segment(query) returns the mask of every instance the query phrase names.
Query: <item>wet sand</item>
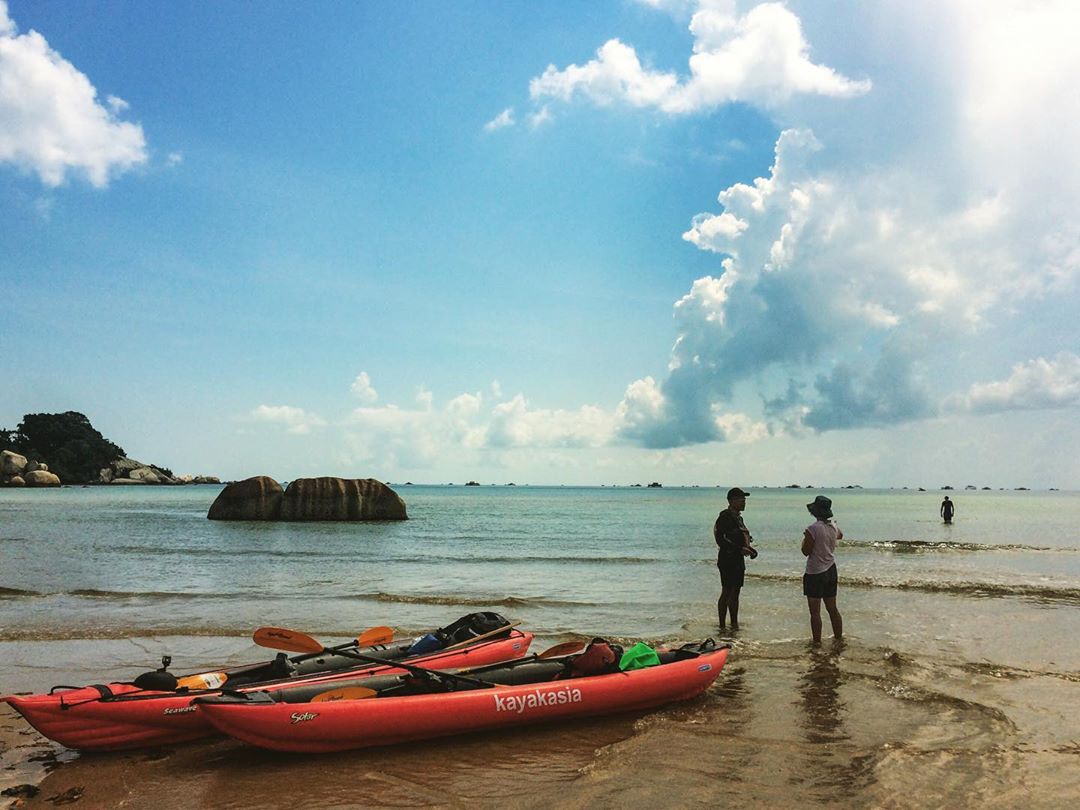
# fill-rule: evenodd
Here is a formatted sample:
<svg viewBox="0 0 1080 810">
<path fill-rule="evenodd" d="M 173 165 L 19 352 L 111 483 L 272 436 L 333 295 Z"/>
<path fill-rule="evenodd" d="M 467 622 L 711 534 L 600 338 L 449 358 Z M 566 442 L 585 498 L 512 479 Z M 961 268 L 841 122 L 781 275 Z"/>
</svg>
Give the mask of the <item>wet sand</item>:
<svg viewBox="0 0 1080 810">
<path fill-rule="evenodd" d="M 532 808 L 621 807 L 713 807 L 730 803 L 751 807 L 847 805 L 877 807 L 971 806 L 983 803 L 1009 807 L 1056 808 L 1080 803 L 1080 675 L 979 666 L 940 659 L 918 660 L 851 640 L 813 650 L 804 642 L 738 643 L 718 683 L 702 698 L 650 712 L 319 756 L 272 754 L 223 739 L 140 752 L 91 755 L 68 753 L 32 732 L 6 706 L 0 716 L 5 782 L 37 782 L 37 796 L 12 800 L 18 807 L 141 808 L 389 807 Z"/>
</svg>

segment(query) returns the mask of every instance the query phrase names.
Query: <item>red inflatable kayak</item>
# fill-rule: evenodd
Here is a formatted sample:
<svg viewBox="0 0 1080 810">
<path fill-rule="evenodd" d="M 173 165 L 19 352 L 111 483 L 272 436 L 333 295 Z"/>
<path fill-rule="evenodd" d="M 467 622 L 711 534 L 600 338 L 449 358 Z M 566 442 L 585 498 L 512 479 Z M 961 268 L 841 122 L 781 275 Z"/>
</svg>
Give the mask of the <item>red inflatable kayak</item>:
<svg viewBox="0 0 1080 810">
<path fill-rule="evenodd" d="M 530 660 L 472 670 L 459 683 L 451 672 L 432 680 L 415 676 L 374 677 L 363 682 L 339 681 L 332 684 L 196 698 L 197 712 L 223 733 L 256 746 L 288 752 L 329 752 L 410 741 L 530 723 L 645 709 L 699 695 L 717 679 L 727 659 L 729 647 L 717 647 L 709 640 L 679 649 L 660 651 L 658 664 L 638 669 L 589 675 L 577 675 L 573 670 L 574 656 L 556 660 Z"/>
<path fill-rule="evenodd" d="M 182 687 L 172 691 L 158 691 L 139 687 L 132 683 L 110 683 L 77 688 L 56 686 L 49 694 L 0 696 L 0 702 L 6 701 L 43 735 L 67 747 L 87 751 L 114 751 L 185 742 L 216 733 L 204 716 L 197 713 L 191 701 L 195 696 L 219 694 L 220 689 Z M 284 678 L 245 682 L 242 674 L 253 666 L 180 678 L 180 683 L 215 679 L 225 675 L 225 685 L 238 692 L 288 683 L 332 683 L 341 679 L 353 680 L 377 674 L 403 672 L 394 666 L 398 660 L 423 663 L 431 667 L 477 666 L 516 659 L 526 654 L 533 638 L 532 634 L 507 627 L 499 638 L 490 637 L 417 656 L 407 654 L 412 642 L 353 651 L 329 649 L 321 658 L 324 665 L 339 665 L 343 659 L 350 669 L 326 669 Z M 351 654 L 370 655 L 389 663 L 360 662 Z M 320 661 L 319 656 L 300 656 L 292 661 Z"/>
</svg>

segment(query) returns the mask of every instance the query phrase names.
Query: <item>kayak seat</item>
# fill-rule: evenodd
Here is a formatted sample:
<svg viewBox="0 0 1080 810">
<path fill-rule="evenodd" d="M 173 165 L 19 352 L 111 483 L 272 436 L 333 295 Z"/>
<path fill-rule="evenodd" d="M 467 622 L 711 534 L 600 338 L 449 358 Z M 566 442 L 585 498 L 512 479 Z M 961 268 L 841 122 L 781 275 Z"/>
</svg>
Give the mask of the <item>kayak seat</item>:
<svg viewBox="0 0 1080 810">
<path fill-rule="evenodd" d="M 279 652 L 271 664 L 271 669 L 272 677 L 277 678 L 286 678 L 293 674 L 295 667 L 285 652 Z"/>
<path fill-rule="evenodd" d="M 514 667 L 510 666 L 500 669 L 486 671 L 478 676 L 486 681 L 502 685 L 519 685 L 548 682 L 555 680 L 562 675 L 565 669 L 565 664 L 561 661 L 534 661 Z"/>
<path fill-rule="evenodd" d="M 670 650 L 659 650 L 660 662 L 663 664 L 695 658 L 704 653 L 710 652 L 716 649 L 716 644 L 713 639 L 709 638 L 701 642 L 693 642 L 685 644 L 676 649 Z"/>
</svg>

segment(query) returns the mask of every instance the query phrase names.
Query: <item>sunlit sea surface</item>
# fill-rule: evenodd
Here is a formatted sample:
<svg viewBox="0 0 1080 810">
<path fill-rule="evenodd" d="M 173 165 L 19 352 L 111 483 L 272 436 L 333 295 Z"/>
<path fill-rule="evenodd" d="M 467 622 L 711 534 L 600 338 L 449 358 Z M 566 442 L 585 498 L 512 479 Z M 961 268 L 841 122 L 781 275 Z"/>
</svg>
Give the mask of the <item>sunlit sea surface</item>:
<svg viewBox="0 0 1080 810">
<path fill-rule="evenodd" d="M 903 807 L 988 801 L 1057 808 L 1080 798 L 1080 493 L 954 490 L 955 522 L 945 526 L 938 515 L 942 491 L 754 489 L 744 516 L 761 554 L 749 566 L 732 658 L 716 686 L 704 698 L 657 712 L 317 758 L 274 757 L 225 741 L 184 746 L 148 759 L 136 754 L 82 757 L 26 734 L 24 745 L 0 752 L 0 788 L 45 776 L 38 802 L 79 782 L 87 790 L 120 790 L 127 807 L 384 806 L 712 806 L 731 801 L 756 807 L 801 802 Z M 64 489 L 0 491 L 0 693 L 44 690 L 55 684 L 127 680 L 170 654 L 174 672 L 265 657 L 249 640 L 255 626 L 291 626 L 331 643 L 384 623 L 408 637 L 474 610 L 496 610 L 537 634 L 536 647 L 597 636 L 662 644 L 719 635 L 716 616 L 717 576 L 711 526 L 724 501 L 719 488 L 395 487 L 408 504 L 409 521 L 389 523 L 239 523 L 208 521 L 205 515 L 220 486 Z M 804 505 L 817 494 L 829 495 L 845 537 L 837 552 L 846 641 L 810 647 L 798 540 L 810 519 Z M 135 765 L 159 781 L 154 789 L 122 775 Z"/>
</svg>

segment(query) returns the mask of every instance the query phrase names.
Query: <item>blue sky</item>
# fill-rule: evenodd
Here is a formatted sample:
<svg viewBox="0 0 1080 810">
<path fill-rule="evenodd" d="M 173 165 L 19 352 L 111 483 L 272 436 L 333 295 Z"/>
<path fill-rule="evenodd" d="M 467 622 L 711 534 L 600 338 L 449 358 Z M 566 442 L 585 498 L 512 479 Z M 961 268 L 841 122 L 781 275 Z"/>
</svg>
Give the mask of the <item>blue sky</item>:
<svg viewBox="0 0 1080 810">
<path fill-rule="evenodd" d="M 767 3 L 663 0 L 574 3 L 339 4 L 39 3 L 0 0 L 0 378 L 0 425 L 14 428 L 24 413 L 80 410 L 132 456 L 186 473 L 288 478 L 325 474 L 422 482 L 669 484 L 1080 487 L 1080 295 L 1080 102 L 1073 86 L 1080 64 L 1069 36 L 1080 21 L 1073 3 Z"/>
</svg>

